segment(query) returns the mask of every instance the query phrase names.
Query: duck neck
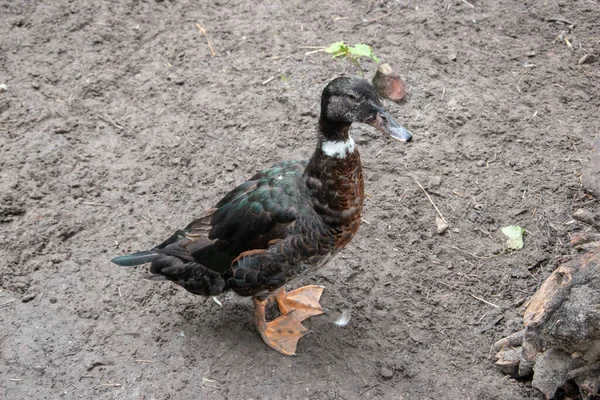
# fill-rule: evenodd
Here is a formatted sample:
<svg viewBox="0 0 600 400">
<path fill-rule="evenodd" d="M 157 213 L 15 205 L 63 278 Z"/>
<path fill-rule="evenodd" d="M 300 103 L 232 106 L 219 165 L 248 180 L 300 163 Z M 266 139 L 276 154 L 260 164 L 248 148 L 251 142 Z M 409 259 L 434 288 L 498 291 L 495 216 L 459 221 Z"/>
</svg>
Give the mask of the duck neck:
<svg viewBox="0 0 600 400">
<path fill-rule="evenodd" d="M 361 160 L 353 139 L 348 135 L 350 123 L 341 123 L 331 121 L 321 118 L 319 125 L 319 134 L 317 146 L 305 170 L 304 177 L 314 203 L 314 208 L 323 218 L 326 223 L 333 226 L 351 226 L 351 230 L 355 233 L 358 228 L 364 197 L 364 186 Z"/>
</svg>

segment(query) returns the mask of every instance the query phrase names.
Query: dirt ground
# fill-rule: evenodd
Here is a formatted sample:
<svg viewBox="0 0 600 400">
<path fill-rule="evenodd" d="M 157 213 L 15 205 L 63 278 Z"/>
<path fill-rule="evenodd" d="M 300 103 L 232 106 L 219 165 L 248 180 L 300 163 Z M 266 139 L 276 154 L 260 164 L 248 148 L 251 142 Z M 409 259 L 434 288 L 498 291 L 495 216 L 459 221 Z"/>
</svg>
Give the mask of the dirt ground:
<svg viewBox="0 0 600 400">
<path fill-rule="evenodd" d="M 491 343 L 521 328 L 523 303 L 558 264 L 570 258 L 569 234 L 588 228 L 570 217 L 578 207 L 596 210 L 597 202 L 581 190 L 580 175 L 589 164 L 590 141 L 600 132 L 600 63 L 577 63 L 583 55 L 600 53 L 600 6 L 596 0 L 500 1 L 427 0 L 317 1 L 184 1 L 0 0 L 0 85 L 0 164 L 0 399 L 541 399 L 530 383 L 511 380 L 497 371 L 488 357 Z M 355 239 L 325 268 L 294 287 L 310 282 L 327 286 L 321 301 L 332 313 L 306 321 L 314 332 L 300 341 L 297 357 L 286 357 L 266 347 L 254 328 L 251 301 L 222 295 L 221 304 L 190 294 L 172 284 L 145 281 L 145 268 L 119 268 L 108 261 L 114 256 L 153 246 L 211 206 L 232 187 L 278 160 L 308 158 L 314 146 L 320 91 L 333 76 L 358 74 L 356 68 L 312 49 L 343 39 L 348 43 L 365 43 L 406 78 L 410 93 L 403 105 L 388 103 L 389 110 L 415 134 L 411 145 L 385 139 L 370 127 L 353 127 L 366 172 L 365 222 Z M 517 224 L 527 229 L 523 250 L 503 253 L 502 226 Z M 447 233 L 436 234 L 435 210 L 417 183 L 421 183 L 450 224 Z M 342 329 L 331 322 L 344 308 L 352 311 L 351 324 Z M 205 27 L 217 55 L 213 57 L 196 24 Z M 366 61 L 365 75 L 372 78 L 377 64 Z"/>
</svg>

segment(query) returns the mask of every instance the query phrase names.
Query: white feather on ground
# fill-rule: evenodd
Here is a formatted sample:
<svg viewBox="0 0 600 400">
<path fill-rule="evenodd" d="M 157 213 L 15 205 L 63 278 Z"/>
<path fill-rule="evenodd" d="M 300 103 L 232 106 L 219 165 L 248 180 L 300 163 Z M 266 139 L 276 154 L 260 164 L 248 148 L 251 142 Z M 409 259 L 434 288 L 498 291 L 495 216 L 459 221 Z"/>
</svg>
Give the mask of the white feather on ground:
<svg viewBox="0 0 600 400">
<path fill-rule="evenodd" d="M 351 317 L 351 313 L 350 309 L 343 309 L 342 313 L 334 323 L 336 325 L 340 327 L 344 327 L 348 325 L 350 321 Z"/>
</svg>

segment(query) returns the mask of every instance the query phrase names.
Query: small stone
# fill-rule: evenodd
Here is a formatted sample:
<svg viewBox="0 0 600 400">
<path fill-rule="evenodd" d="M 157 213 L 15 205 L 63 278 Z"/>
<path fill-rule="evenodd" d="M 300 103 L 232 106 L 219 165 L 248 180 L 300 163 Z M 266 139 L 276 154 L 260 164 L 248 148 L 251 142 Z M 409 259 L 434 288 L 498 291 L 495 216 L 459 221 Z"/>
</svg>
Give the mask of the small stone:
<svg viewBox="0 0 600 400">
<path fill-rule="evenodd" d="M 597 56 L 593 54 L 586 54 L 579 59 L 578 62 L 579 65 L 586 64 L 592 64 L 598 62 L 598 56 Z"/>
<path fill-rule="evenodd" d="M 600 226 L 600 224 L 594 214 L 588 210 L 582 209 L 577 209 L 573 214 L 573 218 L 580 221 L 585 223 L 596 227 Z"/>
<path fill-rule="evenodd" d="M 439 188 L 442 182 L 442 177 L 438 175 L 436 176 L 434 176 L 430 177 L 427 186 L 428 188 L 433 189 Z"/>
<path fill-rule="evenodd" d="M 32 83 L 31 81 L 31 86 L 33 89 L 38 90 L 40 87 L 40 83 L 37 81 L 33 81 Z"/>
<path fill-rule="evenodd" d="M 29 197 L 30 199 L 35 200 L 39 200 L 43 198 L 44 196 L 44 194 L 39 191 L 35 190 L 29 195 Z"/>
<path fill-rule="evenodd" d="M 54 253 L 49 255 L 49 259 L 53 264 L 57 264 L 63 262 L 68 258 L 67 254 L 61 253 Z"/>
<path fill-rule="evenodd" d="M 53 129 L 53 133 L 56 134 L 64 134 L 70 132 L 71 128 L 69 125 L 63 122 L 62 123 L 58 123 Z"/>
<path fill-rule="evenodd" d="M 448 224 L 438 215 L 436 215 L 436 219 L 435 220 L 437 228 L 437 233 L 441 235 L 442 234 L 448 229 Z"/>
<path fill-rule="evenodd" d="M 400 78 L 399 74 L 394 71 L 389 64 L 381 64 L 378 68 L 376 73 L 372 81 L 374 87 L 379 96 L 397 102 L 403 100 L 406 94 L 406 83 Z"/>
<path fill-rule="evenodd" d="M 425 343 L 426 341 L 423 332 L 420 331 L 416 329 L 411 329 L 408 333 L 409 336 L 414 342 L 419 343 Z"/>
<path fill-rule="evenodd" d="M 486 164 L 485 160 L 478 160 L 476 164 L 478 167 L 482 167 L 486 165 Z"/>
<path fill-rule="evenodd" d="M 26 303 L 32 300 L 36 297 L 36 294 L 32 293 L 28 294 L 27 294 L 20 300 L 24 303 Z"/>
<path fill-rule="evenodd" d="M 71 190 L 71 196 L 73 199 L 77 199 L 82 197 L 83 195 L 84 194 L 82 189 L 78 188 L 75 188 Z"/>
<path fill-rule="evenodd" d="M 389 369 L 385 367 L 382 367 L 380 371 L 380 375 L 385 379 L 390 379 L 393 377 L 394 373 Z"/>
</svg>

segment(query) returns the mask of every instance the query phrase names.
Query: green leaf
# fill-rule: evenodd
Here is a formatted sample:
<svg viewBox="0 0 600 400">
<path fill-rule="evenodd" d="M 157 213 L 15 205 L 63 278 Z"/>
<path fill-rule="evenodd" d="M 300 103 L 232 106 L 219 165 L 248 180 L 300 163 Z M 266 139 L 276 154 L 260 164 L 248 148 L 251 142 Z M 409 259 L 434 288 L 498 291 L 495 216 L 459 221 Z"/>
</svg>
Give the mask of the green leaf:
<svg viewBox="0 0 600 400">
<path fill-rule="evenodd" d="M 343 43 L 345 42 L 341 41 L 340 41 L 332 43 L 325 51 L 326 53 L 333 54 L 333 58 L 338 57 L 346 55 L 348 51 L 348 46 Z"/>
<path fill-rule="evenodd" d="M 349 53 L 350 53 L 359 57 L 367 57 L 372 59 L 376 62 L 379 62 L 379 59 L 374 55 L 371 47 L 365 44 L 360 43 L 348 48 Z"/>
<path fill-rule="evenodd" d="M 360 43 L 353 46 L 348 49 L 351 54 L 354 54 L 360 56 L 371 57 L 372 55 L 372 50 L 370 46 L 363 44 L 360 44 Z"/>
<path fill-rule="evenodd" d="M 519 226 L 512 225 L 510 226 L 502 227 L 501 229 L 502 233 L 508 237 L 507 243 L 507 247 L 510 249 L 517 250 L 522 249 L 524 244 L 523 241 L 523 234 L 525 233 L 525 229 L 524 229 Z"/>
</svg>

